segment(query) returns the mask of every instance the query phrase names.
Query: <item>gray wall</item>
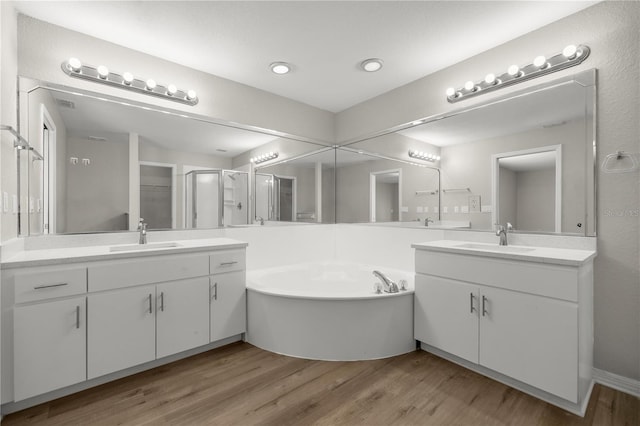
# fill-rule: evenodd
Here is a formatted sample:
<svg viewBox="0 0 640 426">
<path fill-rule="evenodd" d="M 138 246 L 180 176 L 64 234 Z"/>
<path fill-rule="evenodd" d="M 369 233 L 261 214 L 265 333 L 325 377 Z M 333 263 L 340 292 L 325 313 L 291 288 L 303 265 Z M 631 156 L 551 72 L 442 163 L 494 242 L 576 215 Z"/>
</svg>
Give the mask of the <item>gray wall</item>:
<svg viewBox="0 0 640 426">
<path fill-rule="evenodd" d="M 346 110 L 336 115 L 336 133 L 338 141 L 354 138 L 397 125 L 459 108 L 460 104 L 448 104 L 443 90 L 472 78 L 478 79 L 490 72 L 497 72 L 510 63 L 529 63 L 536 52 L 555 53 L 568 44 L 583 43 L 592 48 L 590 57 L 579 66 L 465 101 L 463 106 L 471 106 L 508 93 L 592 68 L 598 68 L 597 140 L 599 165 L 607 154 L 621 150 L 633 153 L 640 153 L 640 129 L 638 125 L 640 89 L 637 79 L 640 72 L 640 44 L 638 40 L 638 23 L 640 19 L 640 4 L 636 2 L 603 2 L 447 68 Z M 598 170 L 597 216 L 598 256 L 595 262 L 595 355 L 595 367 L 636 380 L 640 379 L 640 250 L 640 222 L 637 214 L 640 202 L 639 172 L 624 174 L 607 174 Z"/>
<path fill-rule="evenodd" d="M 517 202 L 517 177 L 515 172 L 504 167 L 500 167 L 499 174 L 499 214 L 498 223 L 503 225 L 508 222 L 511 223 L 514 229 L 518 229 Z"/>
<path fill-rule="evenodd" d="M 129 179 L 128 175 L 129 165 L 129 157 L 128 136 L 114 134 L 106 141 L 90 141 L 85 138 L 77 138 L 72 135 L 68 135 L 67 146 L 67 155 L 79 158 L 78 165 L 70 165 L 67 169 L 67 232 L 89 232 L 123 230 L 129 229 L 125 214 L 129 211 Z M 81 163 L 83 158 L 90 159 L 90 165 L 86 166 Z"/>
</svg>

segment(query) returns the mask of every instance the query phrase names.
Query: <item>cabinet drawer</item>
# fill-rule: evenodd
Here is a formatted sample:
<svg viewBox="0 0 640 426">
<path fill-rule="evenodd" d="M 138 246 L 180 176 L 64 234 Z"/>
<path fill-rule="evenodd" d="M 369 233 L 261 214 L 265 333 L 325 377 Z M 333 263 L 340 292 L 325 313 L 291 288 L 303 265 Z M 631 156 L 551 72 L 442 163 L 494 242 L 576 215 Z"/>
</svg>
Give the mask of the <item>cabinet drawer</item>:
<svg viewBox="0 0 640 426">
<path fill-rule="evenodd" d="M 531 262 L 492 258 L 477 256 L 434 252 L 425 250 L 416 250 L 415 260 L 416 272 L 420 273 L 496 287 L 533 294 L 576 302 L 578 295 L 578 269 L 574 267 Z"/>
<path fill-rule="evenodd" d="M 45 268 L 35 271 L 17 271 L 14 278 L 15 286 L 15 303 L 22 303 L 67 296 L 82 294 L 87 292 L 87 272 L 86 268 L 66 268 L 62 269 L 56 268 Z"/>
<path fill-rule="evenodd" d="M 146 284 L 171 281 L 209 275 L 209 254 L 192 255 L 194 254 L 184 255 L 161 256 L 150 258 L 139 258 L 123 261 L 115 261 L 88 267 L 88 289 L 92 292 Z"/>
<path fill-rule="evenodd" d="M 228 251 L 221 251 L 211 254 L 210 259 L 210 273 L 212 274 L 244 270 L 246 266 L 245 263 L 245 250 L 230 250 Z"/>
</svg>

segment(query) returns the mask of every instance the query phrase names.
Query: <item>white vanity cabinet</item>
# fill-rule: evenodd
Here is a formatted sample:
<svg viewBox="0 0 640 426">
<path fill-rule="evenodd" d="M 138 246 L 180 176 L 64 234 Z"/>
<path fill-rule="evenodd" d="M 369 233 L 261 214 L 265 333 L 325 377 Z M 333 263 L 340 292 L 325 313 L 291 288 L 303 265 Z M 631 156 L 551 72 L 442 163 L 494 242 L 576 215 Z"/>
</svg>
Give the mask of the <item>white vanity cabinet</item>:
<svg viewBox="0 0 640 426">
<path fill-rule="evenodd" d="M 209 277 L 201 277 L 195 279 L 159 284 L 156 288 L 156 329 L 157 340 L 156 344 L 157 358 L 168 356 L 209 343 L 209 312 L 210 308 L 209 297 Z M 239 334 L 245 330 L 234 333 Z M 240 284 L 244 286 L 244 281 Z"/>
<path fill-rule="evenodd" d="M 440 252 L 436 242 L 416 245 L 415 316 L 414 333 L 422 348 L 481 372 L 571 411 L 582 413 L 590 392 L 592 356 L 592 262 L 553 262 L 529 258 L 505 257 L 451 250 Z"/>
<path fill-rule="evenodd" d="M 246 332 L 246 289 L 245 252 L 238 250 L 222 251 L 211 255 L 210 262 L 212 275 L 211 279 L 210 302 L 210 342 L 215 341 Z"/>
<path fill-rule="evenodd" d="M 15 301 L 13 320 L 15 338 L 13 347 L 14 355 L 15 399 L 23 399 L 86 380 L 86 269 L 82 268 L 53 267 L 41 269 L 37 271 L 13 271 L 5 275 L 6 281 L 14 283 Z"/>
<path fill-rule="evenodd" d="M 14 266 L 3 264 L 2 279 L 2 328 L 2 368 L 12 373 L 2 375 L 3 407 L 26 400 L 41 402 L 43 393 L 50 399 L 99 384 L 117 377 L 149 368 L 240 339 L 246 331 L 245 243 L 224 239 L 219 243 L 213 240 L 203 242 L 206 247 L 185 251 L 97 256 L 84 261 L 69 259 L 51 261 L 54 266 L 36 264 L 30 259 Z"/>
</svg>

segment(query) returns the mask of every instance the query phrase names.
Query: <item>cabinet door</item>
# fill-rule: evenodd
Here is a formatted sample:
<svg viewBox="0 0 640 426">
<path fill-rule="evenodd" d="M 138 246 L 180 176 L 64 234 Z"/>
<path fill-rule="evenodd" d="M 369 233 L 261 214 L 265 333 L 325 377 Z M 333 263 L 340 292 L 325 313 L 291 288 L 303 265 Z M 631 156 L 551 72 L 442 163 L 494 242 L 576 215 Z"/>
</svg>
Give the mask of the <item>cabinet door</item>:
<svg viewBox="0 0 640 426">
<path fill-rule="evenodd" d="M 578 313 L 576 304 L 564 301 L 505 290 L 483 287 L 481 295 L 484 299 L 484 314 L 480 318 L 480 355 L 479 364 L 573 402 L 577 402 L 578 370 L 578 353 L 577 330 Z"/>
<path fill-rule="evenodd" d="M 157 332 L 157 357 L 159 358 L 180 352 L 209 343 L 209 277 L 203 277 L 195 279 L 160 284 L 156 286 L 157 308 L 156 318 Z"/>
<path fill-rule="evenodd" d="M 14 397 L 17 401 L 77 383 L 86 380 L 86 297 L 82 296 L 71 299 L 14 307 Z"/>
<path fill-rule="evenodd" d="M 211 281 L 211 313 L 210 340 L 211 342 L 246 332 L 246 296 L 245 273 L 244 271 L 213 275 L 210 279 Z"/>
<path fill-rule="evenodd" d="M 88 295 L 88 378 L 90 379 L 150 361 L 155 359 L 155 285 L 146 286 L 112 291 L 107 293 Z"/>
<path fill-rule="evenodd" d="M 416 274 L 415 284 L 414 313 L 414 329 L 415 339 L 474 363 L 478 363 L 478 286 L 433 276 L 421 274 Z"/>
</svg>

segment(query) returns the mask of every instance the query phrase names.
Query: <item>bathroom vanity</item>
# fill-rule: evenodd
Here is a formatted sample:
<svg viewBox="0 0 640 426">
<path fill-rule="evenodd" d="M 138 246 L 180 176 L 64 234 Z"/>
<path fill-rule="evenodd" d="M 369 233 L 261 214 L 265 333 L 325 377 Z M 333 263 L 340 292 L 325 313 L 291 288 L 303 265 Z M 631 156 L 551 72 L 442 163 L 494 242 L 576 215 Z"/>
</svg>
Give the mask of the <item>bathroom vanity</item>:
<svg viewBox="0 0 640 426">
<path fill-rule="evenodd" d="M 3 394 L 4 402 L 9 402 L 8 412 L 162 364 L 240 339 L 246 331 L 245 260 L 245 242 L 223 238 L 143 246 L 82 247 L 47 250 L 24 251 L 2 263 L 2 332 Z"/>
<path fill-rule="evenodd" d="M 593 321 L 593 267 L 594 251 L 469 243 L 448 240 L 412 245 L 415 249 L 415 338 L 421 343 L 421 348 L 575 413 L 584 415 L 592 387 Z"/>
</svg>

